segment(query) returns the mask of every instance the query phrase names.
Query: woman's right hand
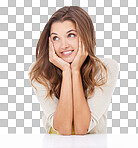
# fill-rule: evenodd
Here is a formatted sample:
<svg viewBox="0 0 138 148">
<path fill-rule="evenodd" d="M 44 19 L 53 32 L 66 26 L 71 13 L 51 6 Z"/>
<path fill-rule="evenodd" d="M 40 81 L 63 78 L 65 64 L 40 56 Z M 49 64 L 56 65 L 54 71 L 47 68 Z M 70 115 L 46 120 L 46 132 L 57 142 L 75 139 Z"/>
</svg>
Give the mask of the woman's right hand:
<svg viewBox="0 0 138 148">
<path fill-rule="evenodd" d="M 54 46 L 49 36 L 49 61 L 59 68 L 63 71 L 68 70 L 70 70 L 70 64 L 66 62 L 56 55 L 55 51 Z"/>
</svg>

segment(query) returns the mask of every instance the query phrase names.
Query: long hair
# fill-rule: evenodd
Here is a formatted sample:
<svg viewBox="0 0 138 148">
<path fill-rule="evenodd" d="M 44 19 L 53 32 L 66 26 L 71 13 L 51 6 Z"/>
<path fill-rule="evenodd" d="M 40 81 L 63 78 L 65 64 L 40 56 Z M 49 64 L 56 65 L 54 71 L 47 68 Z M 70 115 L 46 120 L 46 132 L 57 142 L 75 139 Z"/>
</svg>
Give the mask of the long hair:
<svg viewBox="0 0 138 148">
<path fill-rule="evenodd" d="M 36 62 L 29 74 L 29 78 L 31 79 L 31 84 L 33 87 L 32 80 L 34 79 L 41 84 L 45 86 L 47 90 L 47 94 L 45 98 L 49 96 L 53 99 L 52 94 L 56 96 L 59 100 L 62 80 L 62 70 L 57 67 L 49 61 L 49 41 L 50 31 L 52 23 L 57 22 L 63 22 L 67 20 L 69 20 L 75 23 L 77 32 L 79 35 L 81 39 L 84 44 L 85 49 L 88 51 L 88 55 L 83 64 L 80 70 L 85 98 L 89 97 L 88 96 L 93 94 L 95 86 L 98 86 L 103 92 L 103 90 L 100 86 L 106 84 L 108 75 L 106 66 L 105 66 L 99 58 L 95 56 L 95 45 L 96 47 L 95 34 L 94 27 L 91 19 L 87 12 L 78 6 L 64 6 L 55 12 L 48 21 L 45 26 L 40 36 L 36 49 Z M 106 73 L 106 78 L 102 76 L 103 71 L 103 67 Z M 100 71 L 100 79 L 96 79 L 96 74 L 97 76 Z M 48 85 L 49 82 L 50 88 Z M 37 91 L 36 87 L 34 87 L 36 90 Z"/>
</svg>

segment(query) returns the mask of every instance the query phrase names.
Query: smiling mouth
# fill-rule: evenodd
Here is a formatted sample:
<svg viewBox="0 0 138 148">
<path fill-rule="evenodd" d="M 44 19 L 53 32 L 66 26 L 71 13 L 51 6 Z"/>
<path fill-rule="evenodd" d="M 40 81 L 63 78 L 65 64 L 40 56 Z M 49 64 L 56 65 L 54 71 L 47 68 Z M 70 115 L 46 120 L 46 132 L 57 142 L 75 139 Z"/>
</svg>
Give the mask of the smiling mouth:
<svg viewBox="0 0 138 148">
<path fill-rule="evenodd" d="M 62 52 L 62 55 L 67 56 L 71 55 L 72 54 L 74 50 L 72 50 L 70 51 Z"/>
</svg>

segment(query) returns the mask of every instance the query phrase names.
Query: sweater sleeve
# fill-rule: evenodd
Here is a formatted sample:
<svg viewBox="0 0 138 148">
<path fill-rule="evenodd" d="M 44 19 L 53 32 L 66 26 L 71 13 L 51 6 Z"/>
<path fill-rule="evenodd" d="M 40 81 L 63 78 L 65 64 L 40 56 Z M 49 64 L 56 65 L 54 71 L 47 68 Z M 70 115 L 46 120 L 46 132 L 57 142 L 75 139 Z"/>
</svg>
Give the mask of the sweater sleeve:
<svg viewBox="0 0 138 148">
<path fill-rule="evenodd" d="M 47 119 L 47 120 L 52 127 L 53 129 L 53 122 L 54 114 L 55 114 L 58 102 L 58 100 L 54 95 L 52 96 L 54 100 L 51 100 L 53 99 L 49 97 L 45 98 L 46 94 L 47 96 L 47 91 L 46 87 L 45 87 L 41 84 L 39 83 L 35 80 L 33 80 L 32 83 L 37 89 L 37 94 L 35 88 L 32 86 L 34 93 L 35 91 L 36 97 L 38 100 L 45 116 Z M 31 69 L 35 63 L 33 62 L 30 66 L 28 71 L 30 72 Z M 31 83 L 30 79 L 29 77 L 29 80 Z"/>
<path fill-rule="evenodd" d="M 108 79 L 107 83 L 101 86 L 102 90 L 103 88 L 103 94 L 99 87 L 95 86 L 95 89 L 93 94 L 87 98 L 87 102 L 91 113 L 91 119 L 89 127 L 87 133 L 88 133 L 97 125 L 99 120 L 108 108 L 109 107 L 112 95 L 115 89 L 116 84 L 118 76 L 119 68 L 118 64 L 117 63 L 114 59 L 104 58 L 104 60 L 103 62 L 107 68 L 108 74 Z"/>
</svg>

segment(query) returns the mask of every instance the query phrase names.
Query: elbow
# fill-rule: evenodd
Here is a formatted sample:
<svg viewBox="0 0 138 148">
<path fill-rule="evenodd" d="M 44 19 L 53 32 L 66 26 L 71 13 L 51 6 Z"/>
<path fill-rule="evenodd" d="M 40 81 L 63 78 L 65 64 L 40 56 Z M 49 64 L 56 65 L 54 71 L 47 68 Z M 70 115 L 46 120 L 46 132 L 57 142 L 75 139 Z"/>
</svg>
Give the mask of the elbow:
<svg viewBox="0 0 138 148">
<path fill-rule="evenodd" d="M 75 135 L 86 135 L 87 132 L 75 132 Z"/>
<path fill-rule="evenodd" d="M 75 135 L 86 135 L 88 132 L 88 128 L 90 127 L 87 127 L 89 126 L 85 127 L 81 125 L 78 124 L 74 126 L 74 129 Z"/>
<path fill-rule="evenodd" d="M 65 135 L 66 136 L 67 135 L 68 136 L 72 134 L 71 130 L 65 130 L 61 129 L 63 130 L 59 130 L 59 132 L 61 135 Z"/>
<path fill-rule="evenodd" d="M 88 128 L 90 127 L 86 127 L 77 125 L 78 126 L 74 126 L 74 129 L 75 135 L 86 135 L 88 132 Z"/>
<path fill-rule="evenodd" d="M 61 135 L 71 135 L 72 133 L 72 125 L 68 124 L 64 124 L 66 125 L 59 123 L 61 124 L 55 125 L 55 123 L 54 121 L 53 128 Z"/>
<path fill-rule="evenodd" d="M 70 136 L 72 134 L 70 132 L 66 133 L 68 132 L 62 134 L 60 135 L 66 136 Z"/>
<path fill-rule="evenodd" d="M 61 135 L 71 135 L 72 133 L 71 129 L 69 128 L 65 128 L 61 127 L 63 128 L 57 128 L 54 130 L 59 131 L 57 132 Z"/>
<path fill-rule="evenodd" d="M 77 130 L 76 132 L 75 130 L 75 135 L 86 135 L 88 131 L 89 130 L 84 130 L 80 131 L 82 130 Z"/>
</svg>

